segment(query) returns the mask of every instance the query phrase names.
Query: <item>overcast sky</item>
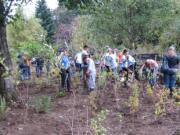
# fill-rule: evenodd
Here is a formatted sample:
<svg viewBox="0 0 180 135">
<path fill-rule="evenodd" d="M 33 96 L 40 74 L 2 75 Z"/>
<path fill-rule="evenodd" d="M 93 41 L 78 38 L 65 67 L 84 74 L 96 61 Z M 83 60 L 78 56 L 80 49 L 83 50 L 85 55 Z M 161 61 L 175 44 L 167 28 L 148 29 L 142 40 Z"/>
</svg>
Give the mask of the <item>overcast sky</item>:
<svg viewBox="0 0 180 135">
<path fill-rule="evenodd" d="M 25 15 L 29 17 L 30 17 L 31 15 L 32 17 L 35 12 L 35 6 L 38 0 L 32 0 L 32 2 L 27 5 L 24 9 L 24 11 Z M 58 1 L 56 0 L 46 0 L 47 4 L 47 6 L 51 9 L 56 9 L 58 6 Z"/>
</svg>

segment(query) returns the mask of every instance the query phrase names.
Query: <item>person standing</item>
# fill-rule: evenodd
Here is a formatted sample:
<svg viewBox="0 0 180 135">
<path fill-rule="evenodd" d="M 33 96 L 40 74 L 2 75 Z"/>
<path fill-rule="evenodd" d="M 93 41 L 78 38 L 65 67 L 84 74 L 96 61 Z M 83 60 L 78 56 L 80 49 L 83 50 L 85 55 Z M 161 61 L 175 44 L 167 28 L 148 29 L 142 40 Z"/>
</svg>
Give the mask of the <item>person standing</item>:
<svg viewBox="0 0 180 135">
<path fill-rule="evenodd" d="M 70 59 L 69 59 L 67 50 L 64 50 L 63 56 L 62 57 L 60 61 L 61 78 L 61 86 L 63 90 L 67 90 L 68 92 L 72 91 L 70 90 L 71 88 L 71 84 L 70 80 L 71 81 L 70 66 Z"/>
<path fill-rule="evenodd" d="M 81 72 L 82 70 L 82 52 L 78 52 L 75 57 L 75 65 L 78 72 Z"/>
<path fill-rule="evenodd" d="M 86 59 L 86 60 L 88 64 L 88 68 L 86 73 L 88 77 L 87 76 L 88 80 L 87 78 L 88 84 L 88 89 L 89 91 L 93 91 L 96 87 L 96 82 L 95 84 L 96 78 L 96 70 L 94 60 L 88 56 Z"/>
<path fill-rule="evenodd" d="M 111 54 L 112 60 L 111 68 L 113 75 L 116 80 L 117 76 L 117 68 L 118 66 L 117 59 L 118 61 L 117 57 L 117 53 L 116 55 L 117 49 L 114 49 L 113 53 Z"/>
<path fill-rule="evenodd" d="M 44 62 L 43 58 L 39 57 L 37 57 L 35 62 L 36 66 L 36 75 L 38 78 L 41 77 L 43 69 L 44 63 Z"/>
<path fill-rule="evenodd" d="M 118 63 L 120 68 L 119 71 L 123 70 L 121 69 L 122 59 L 123 55 L 122 52 L 119 52 L 118 55 Z"/>
<path fill-rule="evenodd" d="M 50 75 L 51 67 L 51 63 L 49 59 L 46 63 L 46 67 L 47 77 L 51 76 Z"/>
<path fill-rule="evenodd" d="M 178 57 L 176 53 L 175 47 L 172 46 L 168 48 L 167 53 L 163 58 L 163 60 L 161 70 L 163 74 L 164 86 L 168 89 L 170 90 L 170 96 L 174 95 L 173 94 L 173 89 L 175 88 L 176 80 L 176 75 L 178 71 L 179 67 L 180 59 L 179 55 Z"/>
<path fill-rule="evenodd" d="M 83 48 L 82 53 L 82 65 L 83 75 L 82 79 L 83 77 L 83 83 L 85 90 L 87 87 L 87 74 L 86 73 L 88 68 L 88 64 L 86 60 L 89 54 L 89 52 L 88 54 L 89 48 L 86 44 Z"/>
<path fill-rule="evenodd" d="M 103 58 L 104 60 L 105 69 L 108 73 L 111 72 L 112 67 L 113 63 L 113 61 L 112 54 L 113 56 L 112 49 L 110 48 L 108 48 L 107 52 L 104 56 Z"/>
</svg>

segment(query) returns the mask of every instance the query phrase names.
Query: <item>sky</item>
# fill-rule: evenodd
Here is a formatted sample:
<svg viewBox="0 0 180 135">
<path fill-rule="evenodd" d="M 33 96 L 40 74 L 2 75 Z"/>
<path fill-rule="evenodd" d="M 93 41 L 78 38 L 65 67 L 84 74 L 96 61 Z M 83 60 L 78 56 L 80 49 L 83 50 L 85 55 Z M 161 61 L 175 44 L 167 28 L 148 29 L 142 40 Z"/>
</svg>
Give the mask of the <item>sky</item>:
<svg viewBox="0 0 180 135">
<path fill-rule="evenodd" d="M 24 8 L 24 14 L 28 17 L 30 17 L 34 15 L 35 11 L 35 7 L 38 0 L 32 0 L 32 2 L 31 2 L 26 6 Z M 55 10 L 58 6 L 58 1 L 56 0 L 46 0 L 47 4 L 48 7 L 53 10 L 54 8 Z"/>
</svg>

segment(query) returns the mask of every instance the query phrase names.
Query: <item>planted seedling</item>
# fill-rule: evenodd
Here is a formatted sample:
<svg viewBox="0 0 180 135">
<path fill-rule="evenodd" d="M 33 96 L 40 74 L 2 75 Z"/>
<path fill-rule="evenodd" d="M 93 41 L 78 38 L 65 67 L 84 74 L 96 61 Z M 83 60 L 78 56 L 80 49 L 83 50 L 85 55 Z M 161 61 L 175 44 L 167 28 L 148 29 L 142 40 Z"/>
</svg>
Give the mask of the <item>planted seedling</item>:
<svg viewBox="0 0 180 135">
<path fill-rule="evenodd" d="M 50 108 L 51 98 L 47 96 L 43 96 L 41 97 L 37 97 L 35 100 L 35 109 L 37 113 L 47 113 L 48 112 Z"/>
<path fill-rule="evenodd" d="M 180 104 L 180 91 L 177 90 L 173 92 L 173 96 L 175 100 L 175 104 L 179 106 Z"/>
<path fill-rule="evenodd" d="M 129 98 L 129 104 L 131 111 L 132 113 L 133 111 L 133 113 L 137 111 L 139 107 L 139 89 L 137 84 L 134 84 L 132 90 L 132 94 Z"/>
<path fill-rule="evenodd" d="M 153 89 L 152 89 L 151 85 L 148 84 L 146 90 L 146 94 L 147 92 L 148 97 L 152 97 L 153 93 Z"/>
<path fill-rule="evenodd" d="M 166 113 L 166 107 L 165 109 L 166 104 L 165 104 L 168 98 L 167 99 L 168 95 L 168 91 L 166 90 L 160 90 L 158 94 L 159 100 L 155 105 L 155 113 L 156 117 L 159 117 Z"/>
<path fill-rule="evenodd" d="M 92 130 L 94 135 L 105 135 L 107 131 L 105 127 L 102 126 L 104 125 L 102 125 L 108 114 L 108 111 L 106 110 L 102 110 L 101 112 L 96 115 L 96 117 L 92 118 L 90 122 L 90 126 Z"/>
<path fill-rule="evenodd" d="M 66 92 L 64 91 L 59 91 L 61 92 L 57 92 L 57 97 L 61 97 L 59 98 L 64 97 L 66 96 Z"/>
</svg>

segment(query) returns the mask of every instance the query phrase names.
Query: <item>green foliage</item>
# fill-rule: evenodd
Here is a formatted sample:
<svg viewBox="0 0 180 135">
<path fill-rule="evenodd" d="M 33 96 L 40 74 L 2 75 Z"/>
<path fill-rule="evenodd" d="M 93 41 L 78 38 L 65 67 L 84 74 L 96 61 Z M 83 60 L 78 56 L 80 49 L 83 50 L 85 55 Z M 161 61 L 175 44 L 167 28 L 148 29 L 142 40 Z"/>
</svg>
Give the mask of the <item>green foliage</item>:
<svg viewBox="0 0 180 135">
<path fill-rule="evenodd" d="M 53 38 L 55 31 L 55 25 L 54 23 L 52 14 L 49 8 L 47 7 L 46 2 L 45 0 L 40 0 L 37 2 L 36 13 L 36 17 L 40 19 L 41 21 L 40 23 L 43 28 L 47 31 L 46 41 L 49 43 L 52 43 L 53 42 Z"/>
<path fill-rule="evenodd" d="M 103 88 L 106 87 L 107 77 L 108 76 L 107 72 L 104 71 L 104 72 L 99 73 L 98 78 L 98 84 L 99 88 Z"/>
<path fill-rule="evenodd" d="M 175 98 L 175 102 L 179 103 L 180 105 L 180 91 L 178 90 L 174 90 L 173 93 L 173 97 Z"/>
<path fill-rule="evenodd" d="M 51 98 L 47 96 L 43 96 L 41 97 L 37 97 L 35 100 L 35 109 L 37 113 L 47 113 L 48 112 L 50 108 Z"/>
<path fill-rule="evenodd" d="M 177 46 L 178 51 L 180 51 L 180 36 L 179 38 L 180 32 L 180 16 L 176 17 L 178 18 L 175 18 L 167 29 L 165 29 L 161 36 L 161 45 L 162 43 L 163 47 L 167 47 L 172 44 L 178 45 Z"/>
<path fill-rule="evenodd" d="M 41 56 L 45 58 L 52 58 L 53 53 L 52 51 L 45 43 L 46 32 L 40 24 L 38 19 L 33 18 L 27 19 L 23 16 L 22 11 L 20 8 L 17 12 L 17 16 L 18 16 L 15 21 L 7 26 L 7 37 L 10 48 L 11 53 L 13 56 L 14 59 L 17 55 L 17 54 L 27 52 L 30 58 L 37 56 Z"/>
<path fill-rule="evenodd" d="M 30 41 L 37 42 L 44 42 L 44 39 L 46 35 L 46 31 L 41 26 L 38 19 L 33 18 L 27 19 L 24 17 L 22 9 L 19 9 L 16 14 L 17 16 L 16 20 L 12 23 L 7 26 L 7 32 L 8 44 L 12 47 L 16 49 L 21 46 L 21 43 L 24 42 Z"/>
<path fill-rule="evenodd" d="M 61 97 L 59 98 L 64 97 L 66 96 L 66 93 L 63 91 L 61 91 L 57 93 L 57 97 Z"/>
<path fill-rule="evenodd" d="M 108 111 L 107 110 L 103 110 L 99 113 L 98 113 L 96 117 L 92 119 L 91 118 L 90 126 L 92 130 L 94 135 L 105 135 L 107 130 L 102 126 L 104 125 L 102 125 L 108 114 Z"/>
<path fill-rule="evenodd" d="M 166 106 L 165 102 L 166 104 L 168 97 L 167 99 L 168 95 L 168 92 L 169 94 L 168 90 L 164 89 L 162 91 L 161 89 L 158 93 L 158 96 L 159 100 L 155 105 L 155 115 L 157 118 L 165 114 L 166 112 Z"/>
<path fill-rule="evenodd" d="M 98 46 L 100 47 L 108 45 L 113 46 L 125 46 L 132 49 L 132 48 L 136 49 L 139 44 L 147 45 L 151 44 L 156 45 L 160 44 L 160 38 L 162 34 L 171 23 L 174 22 L 174 17 L 180 18 L 173 11 L 175 6 L 173 2 L 168 0 L 131 0 L 106 0 L 104 1 L 94 1 L 92 6 L 88 6 L 88 10 L 89 15 L 80 16 L 76 18 L 75 23 L 73 44 L 81 46 L 83 43 L 88 43 L 94 46 Z M 179 34 L 175 33 L 176 40 Z M 176 20 L 177 26 L 179 24 Z"/>
<path fill-rule="evenodd" d="M 152 89 L 151 85 L 148 84 L 146 90 L 147 95 L 150 97 L 152 97 L 153 93 L 153 87 Z"/>
<path fill-rule="evenodd" d="M 21 45 L 18 49 L 20 53 L 27 52 L 29 56 L 29 57 L 33 58 L 31 57 L 37 56 L 41 56 L 46 59 L 48 59 L 52 58 L 54 54 L 52 52 L 52 50 L 51 50 L 46 46 L 43 44 L 36 42 L 32 42 L 28 41 L 30 42 L 23 42 L 19 45 Z"/>
<path fill-rule="evenodd" d="M 134 84 L 132 88 L 132 93 L 130 97 L 129 98 L 129 104 L 131 111 L 132 113 L 133 111 L 133 113 L 137 111 L 139 107 L 139 88 L 137 84 Z"/>
<path fill-rule="evenodd" d="M 57 0 L 59 1 L 59 5 L 64 5 L 65 6 L 69 9 L 75 9 L 80 8 L 78 7 L 84 8 L 91 4 L 92 2 L 92 0 Z"/>
<path fill-rule="evenodd" d="M 7 107 L 6 102 L 4 98 L 0 97 L 0 120 L 4 119 L 5 117 L 5 115 Z"/>
<path fill-rule="evenodd" d="M 113 43 L 111 36 L 107 34 L 107 33 L 103 31 L 99 32 L 97 32 L 98 28 L 97 29 L 94 23 L 93 24 L 94 18 L 91 16 L 93 15 L 83 15 L 76 17 L 76 18 L 73 25 L 73 36 L 72 43 L 74 48 L 78 50 L 85 44 L 91 45 L 93 47 L 101 47 L 101 48 L 107 45 L 109 45 L 113 46 L 112 41 Z"/>
</svg>

